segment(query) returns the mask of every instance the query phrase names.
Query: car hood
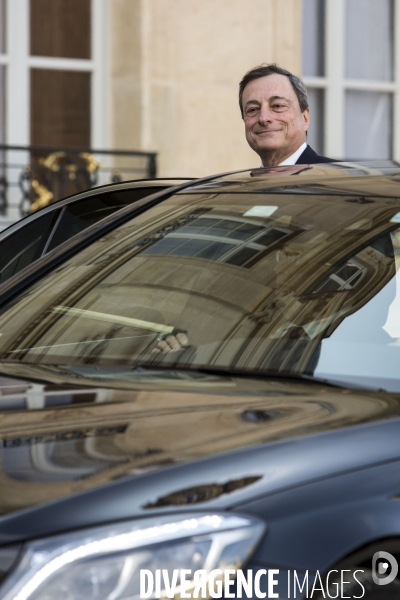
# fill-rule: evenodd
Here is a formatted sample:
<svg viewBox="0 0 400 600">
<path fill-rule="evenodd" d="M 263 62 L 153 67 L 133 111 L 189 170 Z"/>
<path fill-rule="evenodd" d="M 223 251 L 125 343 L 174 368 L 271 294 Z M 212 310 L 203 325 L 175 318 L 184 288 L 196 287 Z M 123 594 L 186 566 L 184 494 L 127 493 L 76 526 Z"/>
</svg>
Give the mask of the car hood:
<svg viewBox="0 0 400 600">
<path fill-rule="evenodd" d="M 183 374 L 147 373 L 136 381 L 121 387 L 96 386 L 93 378 L 89 384 L 43 383 L 8 377 L 0 377 L 0 512 L 0 536 L 8 537 L 11 512 L 24 511 L 15 517 L 29 519 L 30 527 L 21 526 L 21 531 L 63 528 L 59 503 L 82 501 L 80 509 L 71 509 L 77 526 L 112 518 L 109 501 L 110 494 L 121 502 L 126 501 L 122 488 L 128 493 L 129 502 L 115 512 L 115 518 L 152 514 L 196 505 L 226 507 L 256 493 L 265 493 L 312 479 L 379 461 L 392 459 L 399 455 L 400 395 L 382 392 L 342 389 L 314 383 Z M 32 519 L 31 512 L 40 511 L 46 503 L 46 519 Z M 382 441 L 371 450 L 371 427 Z M 57 508 L 52 525 L 48 505 L 49 501 Z M 357 452 L 351 449 L 353 435 L 358 435 Z M 388 426 L 393 428 L 393 444 L 388 443 Z M 92 507 L 103 505 L 107 518 Z M 318 440 L 322 435 L 325 439 L 322 446 Z"/>
</svg>

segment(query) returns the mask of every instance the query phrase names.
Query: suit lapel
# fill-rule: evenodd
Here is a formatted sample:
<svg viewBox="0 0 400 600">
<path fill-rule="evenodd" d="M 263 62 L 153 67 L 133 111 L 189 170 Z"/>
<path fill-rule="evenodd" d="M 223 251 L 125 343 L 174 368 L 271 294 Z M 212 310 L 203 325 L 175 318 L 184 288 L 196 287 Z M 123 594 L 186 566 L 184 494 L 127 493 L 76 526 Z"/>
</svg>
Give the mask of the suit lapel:
<svg viewBox="0 0 400 600">
<path fill-rule="evenodd" d="M 296 164 L 314 164 L 319 161 L 318 160 L 319 156 L 318 155 L 311 147 L 307 145 L 307 147 L 304 151 L 300 156 L 296 162 Z"/>
</svg>

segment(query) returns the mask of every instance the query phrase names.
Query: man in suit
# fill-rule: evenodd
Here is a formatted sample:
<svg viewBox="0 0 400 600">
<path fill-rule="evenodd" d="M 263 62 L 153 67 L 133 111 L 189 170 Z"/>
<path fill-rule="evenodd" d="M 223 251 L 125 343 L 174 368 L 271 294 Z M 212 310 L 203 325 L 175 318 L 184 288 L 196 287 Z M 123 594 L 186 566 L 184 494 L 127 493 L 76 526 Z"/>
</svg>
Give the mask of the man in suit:
<svg viewBox="0 0 400 600">
<path fill-rule="evenodd" d="M 307 144 L 307 131 L 309 126 L 310 114 L 306 89 L 301 79 L 274 64 L 258 66 L 245 74 L 239 85 L 239 103 L 242 116 L 245 126 L 246 139 L 250 146 L 260 157 L 264 167 L 333 162 L 333 160 L 319 155 Z"/>
</svg>

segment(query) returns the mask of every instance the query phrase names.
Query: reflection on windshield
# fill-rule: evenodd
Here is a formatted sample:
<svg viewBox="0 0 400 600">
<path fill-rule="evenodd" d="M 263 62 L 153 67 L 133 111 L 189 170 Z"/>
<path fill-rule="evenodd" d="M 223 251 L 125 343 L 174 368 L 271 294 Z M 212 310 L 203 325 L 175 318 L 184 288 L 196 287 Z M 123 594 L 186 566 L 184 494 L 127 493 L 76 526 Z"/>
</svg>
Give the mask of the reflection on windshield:
<svg viewBox="0 0 400 600">
<path fill-rule="evenodd" d="M 0 359 L 40 364 L 116 366 L 130 369 L 139 365 L 229 368 L 270 373 L 319 375 L 360 381 L 368 376 L 393 381 L 389 387 L 400 389 L 397 364 L 400 357 L 400 323 L 396 283 L 400 252 L 400 234 L 391 219 L 398 210 L 397 201 L 348 203 L 345 196 L 297 196 L 290 194 L 221 194 L 175 196 L 113 232 L 77 255 L 51 275 L 43 279 L 0 315 Z"/>
</svg>

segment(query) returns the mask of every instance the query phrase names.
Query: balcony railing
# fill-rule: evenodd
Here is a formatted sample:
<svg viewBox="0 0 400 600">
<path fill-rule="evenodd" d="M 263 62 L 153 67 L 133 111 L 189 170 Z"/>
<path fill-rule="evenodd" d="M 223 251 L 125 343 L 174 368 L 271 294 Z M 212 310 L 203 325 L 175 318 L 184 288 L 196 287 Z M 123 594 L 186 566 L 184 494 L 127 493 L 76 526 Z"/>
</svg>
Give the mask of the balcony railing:
<svg viewBox="0 0 400 600">
<path fill-rule="evenodd" d="M 153 152 L 114 150 L 98 150 L 87 148 L 74 148 L 0 145 L 0 214 L 16 219 L 69 195 L 101 185 L 133 179 L 155 178 L 157 174 L 157 155 Z"/>
</svg>

